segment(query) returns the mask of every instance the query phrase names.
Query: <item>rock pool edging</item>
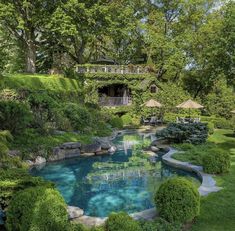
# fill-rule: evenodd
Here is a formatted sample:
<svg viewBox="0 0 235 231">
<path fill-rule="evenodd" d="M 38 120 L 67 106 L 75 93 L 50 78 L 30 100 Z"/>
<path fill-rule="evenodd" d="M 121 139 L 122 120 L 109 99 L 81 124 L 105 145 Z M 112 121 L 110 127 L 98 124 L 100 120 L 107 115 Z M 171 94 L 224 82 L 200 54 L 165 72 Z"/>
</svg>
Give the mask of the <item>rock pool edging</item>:
<svg viewBox="0 0 235 231">
<path fill-rule="evenodd" d="M 169 151 L 165 154 L 162 157 L 162 161 L 166 164 L 173 167 L 188 171 L 196 173 L 201 179 L 202 182 L 199 188 L 198 189 L 199 193 L 201 196 L 205 196 L 209 194 L 209 193 L 221 191 L 220 190 L 223 188 L 221 187 L 216 186 L 216 182 L 213 178 L 213 175 L 204 173 L 203 171 L 203 167 L 201 166 L 194 165 L 188 162 L 183 162 L 172 158 L 172 154 L 173 155 L 178 152 L 177 150 L 170 147 L 169 146 Z"/>
<path fill-rule="evenodd" d="M 66 159 L 68 159 L 80 156 L 83 157 L 98 155 L 107 154 L 112 154 L 116 151 L 116 147 L 112 144 L 112 140 L 114 140 L 118 135 L 122 134 L 123 131 L 113 131 L 113 132 L 110 136 L 106 137 L 93 137 L 93 142 L 89 144 L 83 144 L 79 142 L 67 142 L 53 148 L 52 153 L 52 154 L 49 159 L 46 160 L 46 159 L 38 155 L 34 161 L 28 160 L 26 160 L 26 162 L 30 168 L 36 166 L 43 166 L 48 162 L 58 161 Z"/>
<path fill-rule="evenodd" d="M 198 190 L 201 196 L 205 196 L 212 192 L 217 192 L 223 188 L 216 186 L 216 182 L 213 178 L 212 175 L 204 173 L 202 166 L 193 165 L 187 162 L 183 162 L 173 159 L 172 155 L 178 152 L 177 150 L 170 147 L 166 144 L 162 144 L 158 146 L 158 140 L 152 142 L 152 146 L 155 147 L 154 142 L 157 142 L 156 145 L 157 149 L 152 148 L 145 153 L 154 158 L 157 156 L 156 151 L 160 149 L 168 150 L 167 153 L 162 156 L 162 161 L 167 165 L 187 171 L 196 173 L 200 178 L 202 182 Z M 108 217 L 103 218 L 84 215 L 84 211 L 78 207 L 72 206 L 68 206 L 68 211 L 69 219 L 73 222 L 77 223 L 81 223 L 85 225 L 90 227 L 95 226 L 100 226 L 104 224 Z M 64 157 L 65 154 L 60 156 L 60 159 L 55 160 L 60 160 L 74 157 L 79 156 L 92 156 L 96 153 L 80 153 L 82 152 L 77 153 L 77 150 L 81 150 L 81 144 L 78 142 L 69 142 L 61 145 L 60 144 L 60 148 L 64 149 L 73 150 L 71 154 Z M 130 214 L 131 217 L 136 220 L 151 220 L 157 217 L 158 215 L 156 208 L 153 208 Z M 116 131 L 109 137 L 94 137 L 93 140 L 95 142 L 100 142 L 101 149 L 102 151 L 102 146 L 106 150 L 110 149 L 109 143 L 119 135 L 125 131 Z M 98 146 L 96 148 L 100 150 Z M 97 155 L 100 153 L 97 151 Z M 101 151 L 100 154 L 104 154 Z M 53 159 L 48 161 L 54 161 Z"/>
<path fill-rule="evenodd" d="M 216 182 L 213 178 L 213 175 L 204 173 L 203 171 L 203 167 L 201 166 L 193 165 L 187 162 L 183 162 L 176 160 L 172 158 L 172 155 L 178 152 L 177 150 L 170 147 L 169 147 L 167 153 L 162 156 L 162 161 L 166 164 L 173 167 L 192 172 L 196 173 L 201 179 L 202 183 L 198 189 L 199 193 L 201 196 L 205 196 L 213 192 L 217 192 L 223 188 L 221 187 L 216 186 Z M 103 218 L 86 216 L 81 216 L 81 217 L 73 219 L 74 223 L 75 222 L 81 223 L 88 226 L 99 226 L 104 224 L 107 219 L 107 217 Z M 143 211 L 130 214 L 131 217 L 136 220 L 151 220 L 157 217 L 158 215 L 156 208 L 150 208 L 152 209 L 143 210 Z"/>
</svg>

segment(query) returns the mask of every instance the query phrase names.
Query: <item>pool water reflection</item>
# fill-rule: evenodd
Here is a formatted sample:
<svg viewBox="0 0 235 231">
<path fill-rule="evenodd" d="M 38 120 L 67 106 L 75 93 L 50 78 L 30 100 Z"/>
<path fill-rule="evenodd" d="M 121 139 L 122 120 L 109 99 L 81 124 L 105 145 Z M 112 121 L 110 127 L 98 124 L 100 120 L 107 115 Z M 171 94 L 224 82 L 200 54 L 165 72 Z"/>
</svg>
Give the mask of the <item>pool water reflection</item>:
<svg viewBox="0 0 235 231">
<path fill-rule="evenodd" d="M 112 155 L 76 158 L 47 164 L 41 169 L 34 168 L 30 172 L 36 176 L 40 176 L 46 179 L 54 182 L 68 204 L 82 208 L 87 216 L 107 217 L 111 212 L 124 211 L 131 213 L 137 212 L 154 207 L 153 198 L 154 193 L 164 179 L 177 175 L 189 176 L 196 181 L 194 178 L 184 171 L 175 170 L 164 165 L 159 158 L 155 164 L 151 164 L 141 151 L 144 144 L 147 145 L 154 136 L 143 134 L 126 134 L 115 139 L 114 142 L 119 149 Z"/>
</svg>

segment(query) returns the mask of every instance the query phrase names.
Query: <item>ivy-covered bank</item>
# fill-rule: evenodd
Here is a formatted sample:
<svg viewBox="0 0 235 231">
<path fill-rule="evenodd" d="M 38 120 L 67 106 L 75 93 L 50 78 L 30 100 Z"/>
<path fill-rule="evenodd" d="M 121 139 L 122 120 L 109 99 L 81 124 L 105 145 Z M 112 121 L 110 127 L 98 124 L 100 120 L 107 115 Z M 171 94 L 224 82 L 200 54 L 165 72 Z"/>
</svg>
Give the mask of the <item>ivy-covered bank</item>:
<svg viewBox="0 0 235 231">
<path fill-rule="evenodd" d="M 190 97 L 188 93 L 179 85 L 175 84 L 171 84 L 162 82 L 157 79 L 155 74 L 131 74 L 97 73 L 79 73 L 74 75 L 75 78 L 80 80 L 84 85 L 84 89 L 86 93 L 86 101 L 94 103 L 98 103 L 98 89 L 107 86 L 111 85 L 118 84 L 126 85 L 131 91 L 131 96 L 133 100 L 133 106 L 140 109 L 142 104 L 151 97 L 156 98 L 164 104 L 165 106 L 170 107 Z M 155 92 L 151 92 L 151 86 L 156 86 Z"/>
<path fill-rule="evenodd" d="M 16 157 L 20 159 L 34 159 L 37 155 L 47 157 L 51 154 L 52 148 L 64 142 L 79 141 L 82 143 L 89 143 L 92 136 L 106 136 L 110 135 L 113 129 L 120 126 L 120 122 L 113 114 L 108 111 L 104 111 L 96 105 L 92 105 L 84 102 L 84 89 L 81 81 L 63 76 L 37 75 L 17 74 L 15 75 L 8 75 L 0 78 L 0 130 L 6 130 L 11 134 L 11 138 L 5 139 L 8 148 L 12 150 L 11 155 L 12 160 Z M 6 149 L 4 147 L 4 153 L 7 153 Z"/>
</svg>

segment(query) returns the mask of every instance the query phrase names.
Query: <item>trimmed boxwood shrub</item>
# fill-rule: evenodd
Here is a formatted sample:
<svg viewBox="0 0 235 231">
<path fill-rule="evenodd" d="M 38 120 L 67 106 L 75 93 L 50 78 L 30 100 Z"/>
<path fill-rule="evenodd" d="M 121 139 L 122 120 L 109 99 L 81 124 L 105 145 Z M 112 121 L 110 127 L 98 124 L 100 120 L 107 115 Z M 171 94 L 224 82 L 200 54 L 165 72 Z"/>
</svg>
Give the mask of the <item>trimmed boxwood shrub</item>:
<svg viewBox="0 0 235 231">
<path fill-rule="evenodd" d="M 119 212 L 121 213 L 112 213 L 109 217 L 105 224 L 105 231 L 142 231 L 140 226 L 139 223 L 134 220 L 128 214 L 124 212 Z"/>
<path fill-rule="evenodd" d="M 225 173 L 229 171 L 230 165 L 230 154 L 223 150 L 214 148 L 204 156 L 202 162 L 204 170 L 206 173 L 217 174 Z"/>
<path fill-rule="evenodd" d="M 155 201 L 157 209 L 161 217 L 165 219 L 170 222 L 186 222 L 191 220 L 199 214 L 200 204 L 200 198 L 199 193 L 196 187 L 189 181 L 184 178 L 179 177 L 177 178 L 173 178 L 169 179 L 162 184 L 157 192 L 155 196 Z"/>
<path fill-rule="evenodd" d="M 59 231 L 67 231 L 69 228 L 68 216 L 65 203 L 62 197 L 57 190 L 51 188 L 43 187 L 33 187 L 19 192 L 14 196 L 10 202 L 6 215 L 7 218 L 6 223 L 7 230 L 10 231 L 48 231 L 54 230 Z"/>
<path fill-rule="evenodd" d="M 182 143 L 186 142 L 187 143 L 198 144 L 205 143 L 207 138 L 208 138 L 208 128 L 206 123 L 190 123 L 186 124 L 180 123 L 170 123 L 167 128 L 157 132 L 156 135 L 158 137 L 164 138 L 170 141 L 171 142 L 178 143 Z"/>
</svg>

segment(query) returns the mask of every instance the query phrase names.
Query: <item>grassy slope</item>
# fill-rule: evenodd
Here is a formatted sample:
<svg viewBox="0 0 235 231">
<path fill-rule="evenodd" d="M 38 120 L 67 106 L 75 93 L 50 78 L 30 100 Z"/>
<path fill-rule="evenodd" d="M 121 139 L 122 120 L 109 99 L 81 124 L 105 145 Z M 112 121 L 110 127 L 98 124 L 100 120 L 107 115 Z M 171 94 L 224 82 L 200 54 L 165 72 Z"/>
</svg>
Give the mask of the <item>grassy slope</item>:
<svg viewBox="0 0 235 231">
<path fill-rule="evenodd" d="M 77 133 L 68 132 L 61 135 L 52 135 L 42 136 L 38 134 L 28 132 L 20 136 L 15 137 L 14 141 L 11 144 L 11 148 L 14 149 L 14 148 L 18 149 L 22 151 L 34 150 L 43 148 L 50 151 L 54 147 L 65 142 L 76 142 L 78 141 L 82 143 L 87 143 L 91 142 L 91 135 L 75 134 Z"/>
<path fill-rule="evenodd" d="M 224 188 L 219 192 L 210 194 L 209 196 L 202 198 L 201 203 L 201 215 L 197 218 L 195 223 L 192 227 L 192 231 L 235 231 L 235 137 L 232 130 L 216 130 L 214 134 L 209 138 L 209 142 L 213 143 L 227 151 L 231 154 L 232 163 L 230 173 L 215 177 L 217 184 Z M 182 153 L 180 159 L 190 160 L 190 157 L 183 157 Z"/>
<path fill-rule="evenodd" d="M 63 76 L 53 75 L 45 75 L 37 74 L 33 75 L 27 74 L 16 74 L 12 75 L 8 75 L 3 77 L 0 77 L 0 88 L 20 89 L 20 88 L 24 89 L 37 90 L 47 90 L 59 92 L 66 92 L 64 91 L 71 92 L 75 92 L 80 90 L 80 86 L 78 81 L 73 79 L 65 78 Z"/>
</svg>

